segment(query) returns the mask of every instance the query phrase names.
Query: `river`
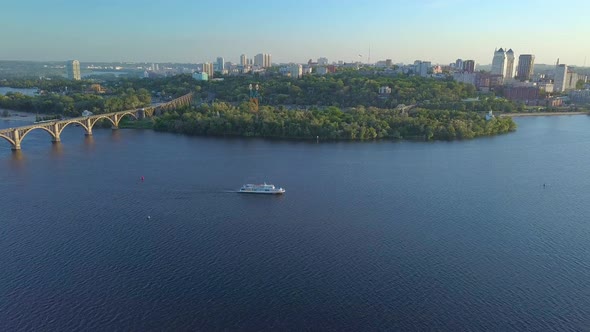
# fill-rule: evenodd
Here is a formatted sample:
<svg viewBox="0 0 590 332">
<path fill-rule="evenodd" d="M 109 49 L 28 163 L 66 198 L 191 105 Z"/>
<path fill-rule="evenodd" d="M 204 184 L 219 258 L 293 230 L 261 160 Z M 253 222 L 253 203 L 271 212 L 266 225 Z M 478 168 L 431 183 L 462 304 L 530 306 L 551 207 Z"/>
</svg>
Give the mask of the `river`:
<svg viewBox="0 0 590 332">
<path fill-rule="evenodd" d="M 21 153 L 12 153 L 8 142 L 0 141 L 0 324 L 3 330 L 147 330 L 448 330 L 511 331 L 586 330 L 590 325 L 590 116 L 515 118 L 519 128 L 514 134 L 465 141 L 420 143 L 412 142 L 320 143 L 190 137 L 150 131 L 94 129 L 94 137 L 86 138 L 81 127 L 68 127 L 62 134 L 62 144 L 52 146 L 49 134 L 37 130 L 24 139 Z M 231 192 L 245 183 L 268 181 L 288 190 L 282 197 L 250 196 Z M 0 120 L 2 128 L 16 124 Z"/>
<path fill-rule="evenodd" d="M 10 92 L 15 93 L 20 93 L 24 95 L 30 96 L 34 96 L 37 93 L 38 89 L 36 88 L 18 88 L 4 87 L 0 87 L 0 95 L 5 95 Z"/>
</svg>

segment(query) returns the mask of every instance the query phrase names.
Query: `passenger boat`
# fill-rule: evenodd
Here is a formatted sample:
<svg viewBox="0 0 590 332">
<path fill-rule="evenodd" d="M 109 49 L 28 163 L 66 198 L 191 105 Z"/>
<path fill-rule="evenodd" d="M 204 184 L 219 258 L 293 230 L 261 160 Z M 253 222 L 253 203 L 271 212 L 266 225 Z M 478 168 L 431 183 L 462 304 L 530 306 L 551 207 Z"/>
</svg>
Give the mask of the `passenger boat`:
<svg viewBox="0 0 590 332">
<path fill-rule="evenodd" d="M 240 193 L 263 194 L 283 194 L 285 193 L 285 189 L 278 187 L 278 188 L 271 184 L 267 184 L 265 183 L 263 184 L 246 184 L 241 187 L 239 191 Z"/>
</svg>

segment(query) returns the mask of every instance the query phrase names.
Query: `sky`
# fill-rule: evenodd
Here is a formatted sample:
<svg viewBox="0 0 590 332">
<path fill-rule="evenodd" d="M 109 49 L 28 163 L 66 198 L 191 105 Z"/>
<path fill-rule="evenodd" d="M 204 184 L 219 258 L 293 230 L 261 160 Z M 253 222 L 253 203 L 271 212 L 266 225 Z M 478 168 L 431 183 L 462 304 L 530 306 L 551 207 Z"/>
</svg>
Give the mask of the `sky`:
<svg viewBox="0 0 590 332">
<path fill-rule="evenodd" d="M 364 62 L 392 59 L 394 63 L 410 63 L 418 59 L 446 65 L 458 59 L 473 59 L 479 64 L 491 64 L 494 48 L 512 48 L 516 54 L 535 54 L 535 63 L 553 64 L 558 57 L 561 63 L 580 66 L 587 62 L 590 67 L 590 21 L 587 14 L 590 10 L 590 1 L 578 0 L 549 1 L 545 0 L 488 0 L 484 1 L 466 0 L 269 0 L 101 0 L 95 1 L 75 0 L 3 0 L 0 9 L 0 60 L 63 61 L 76 58 L 82 62 L 176 62 L 190 63 L 213 62 L 218 55 L 224 57 L 225 61 L 238 62 L 241 53 L 251 58 L 257 53 L 271 53 L 273 63 L 303 62 L 325 56 L 331 61 Z"/>
</svg>

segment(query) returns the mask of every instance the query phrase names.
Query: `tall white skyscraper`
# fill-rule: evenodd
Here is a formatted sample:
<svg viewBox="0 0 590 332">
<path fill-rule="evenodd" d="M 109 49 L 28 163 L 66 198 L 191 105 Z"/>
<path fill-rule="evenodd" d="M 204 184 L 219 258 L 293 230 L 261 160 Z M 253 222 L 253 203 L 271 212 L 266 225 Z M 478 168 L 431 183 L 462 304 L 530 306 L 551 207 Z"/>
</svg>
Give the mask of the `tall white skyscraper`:
<svg viewBox="0 0 590 332">
<path fill-rule="evenodd" d="M 244 54 L 243 53 L 240 57 L 240 65 L 243 67 L 247 66 L 248 62 L 247 61 L 247 56 Z"/>
<path fill-rule="evenodd" d="M 500 49 L 495 51 L 492 63 L 491 74 L 494 75 L 500 75 L 504 77 L 506 73 L 506 60 L 507 58 L 506 53 L 501 47 Z"/>
<path fill-rule="evenodd" d="M 295 64 L 291 66 L 290 71 L 291 78 L 299 78 L 301 77 L 303 73 L 303 69 L 301 64 Z"/>
<path fill-rule="evenodd" d="M 81 79 L 80 68 L 80 64 L 78 60 L 71 60 L 66 63 L 67 77 L 72 80 L 79 80 Z"/>
<path fill-rule="evenodd" d="M 554 80 L 554 91 L 558 92 L 562 92 L 566 90 L 566 81 L 568 72 L 568 68 L 567 65 L 563 64 L 558 64 L 555 69 Z"/>
<path fill-rule="evenodd" d="M 506 68 L 504 76 L 505 79 L 510 79 L 514 77 L 514 68 L 515 58 L 514 53 L 512 49 L 509 49 L 506 53 Z"/>
<path fill-rule="evenodd" d="M 272 65 L 271 54 L 264 54 L 264 62 L 263 67 L 266 68 L 270 68 Z"/>
</svg>

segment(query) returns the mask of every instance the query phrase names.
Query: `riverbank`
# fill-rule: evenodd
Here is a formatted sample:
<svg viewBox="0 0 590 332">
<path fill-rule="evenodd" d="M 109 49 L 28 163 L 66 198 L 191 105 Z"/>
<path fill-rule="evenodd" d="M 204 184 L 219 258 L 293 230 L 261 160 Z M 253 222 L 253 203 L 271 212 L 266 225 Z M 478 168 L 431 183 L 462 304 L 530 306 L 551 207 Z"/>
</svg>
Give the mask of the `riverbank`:
<svg viewBox="0 0 590 332">
<path fill-rule="evenodd" d="M 586 112 L 536 112 L 534 113 L 505 113 L 500 115 L 500 117 L 518 117 L 537 116 L 556 116 L 577 115 L 587 115 L 590 113 Z"/>
<path fill-rule="evenodd" d="M 7 109 L 0 108 L 0 115 L 6 111 L 8 111 L 9 115 L 8 117 L 4 117 L 0 116 L 0 120 L 7 121 L 12 121 L 27 122 L 32 123 L 36 121 L 37 117 L 38 116 L 42 117 L 43 116 L 47 116 L 49 115 L 34 113 L 18 111 Z"/>
<path fill-rule="evenodd" d="M 149 118 L 144 118 L 146 119 L 136 120 L 122 120 L 120 124 L 119 123 L 119 128 L 124 129 L 153 129 L 154 127 L 154 123 L 153 119 Z"/>
</svg>

